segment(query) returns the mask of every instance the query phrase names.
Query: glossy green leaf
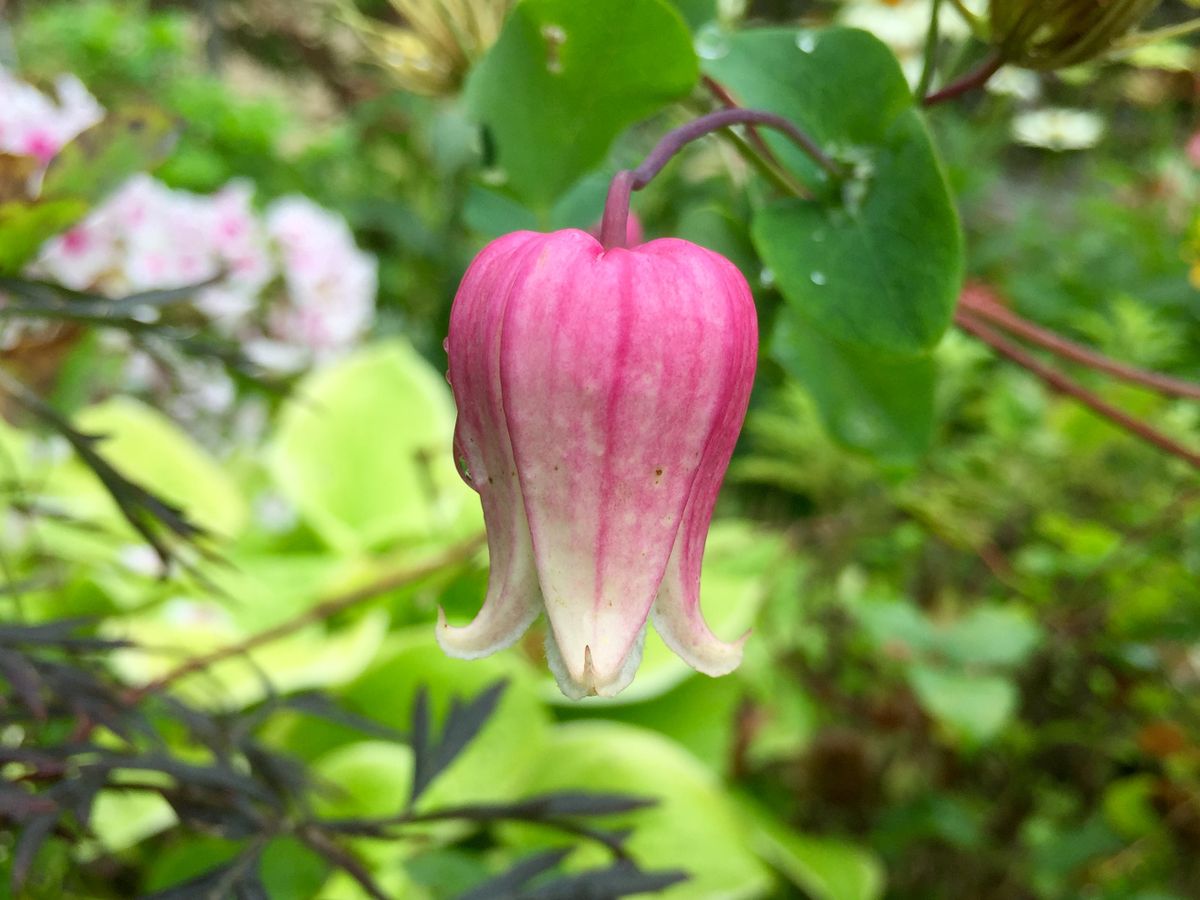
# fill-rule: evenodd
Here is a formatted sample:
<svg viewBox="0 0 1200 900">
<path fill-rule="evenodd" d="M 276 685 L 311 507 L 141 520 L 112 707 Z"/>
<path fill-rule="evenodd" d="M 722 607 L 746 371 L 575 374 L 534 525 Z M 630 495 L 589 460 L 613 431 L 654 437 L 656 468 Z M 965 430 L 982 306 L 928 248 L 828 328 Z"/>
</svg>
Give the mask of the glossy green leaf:
<svg viewBox="0 0 1200 900">
<path fill-rule="evenodd" d="M 842 445 L 870 454 L 882 462 L 902 465 L 916 460 L 927 451 L 933 440 L 936 365 L 930 356 L 882 357 L 871 350 L 831 338 L 794 309 L 783 311 L 771 343 L 773 355 L 811 394 L 830 434 Z"/>
<path fill-rule="evenodd" d="M 616 791 L 659 798 L 659 805 L 627 815 L 606 817 L 605 824 L 615 827 L 626 824 L 635 828 L 626 845 L 632 856 L 646 868 L 661 869 L 681 868 L 689 872 L 691 879 L 664 891 L 660 896 L 673 899 L 722 897 L 729 900 L 767 896 L 773 878 L 753 851 L 741 809 L 737 808 L 714 775 L 705 766 L 662 735 L 633 726 L 602 721 L 581 721 L 555 727 L 529 788 L 530 793 L 569 790 Z M 571 856 L 570 865 L 585 868 L 607 863 L 607 852 L 593 846 L 583 846 Z M 513 827 L 504 831 L 508 841 L 523 848 L 538 839 L 533 829 Z"/>
<path fill-rule="evenodd" d="M 463 515 L 477 513 L 477 502 L 456 472 L 451 448 L 454 418 L 453 404 L 446 381 L 407 342 L 395 340 L 370 346 L 342 362 L 312 374 L 300 384 L 282 412 L 269 463 L 280 488 L 329 546 L 341 551 L 361 551 L 396 541 L 418 541 L 453 532 Z"/>
<path fill-rule="evenodd" d="M 764 262 L 770 267 L 794 315 L 802 315 L 830 335 L 852 346 L 892 354 L 911 354 L 932 349 L 949 324 L 962 275 L 963 250 L 956 212 L 922 117 L 916 111 L 901 69 L 888 47 L 864 32 L 835 28 L 818 31 L 767 29 L 725 36 L 707 52 L 706 71 L 731 89 L 743 104 L 783 114 L 805 128 L 848 174 L 835 192 L 827 190 L 812 163 L 772 136 L 783 159 L 808 183 L 817 185 L 818 201 L 790 199 L 769 203 L 754 217 L 753 236 Z"/>
<path fill-rule="evenodd" d="M 510 15 L 498 41 L 468 79 L 466 94 L 470 112 L 490 129 L 509 187 L 528 204 L 545 208 L 577 178 L 602 161 L 610 144 L 622 129 L 688 93 L 696 82 L 698 70 L 689 32 L 677 11 L 661 0 L 525 0 Z"/>
</svg>

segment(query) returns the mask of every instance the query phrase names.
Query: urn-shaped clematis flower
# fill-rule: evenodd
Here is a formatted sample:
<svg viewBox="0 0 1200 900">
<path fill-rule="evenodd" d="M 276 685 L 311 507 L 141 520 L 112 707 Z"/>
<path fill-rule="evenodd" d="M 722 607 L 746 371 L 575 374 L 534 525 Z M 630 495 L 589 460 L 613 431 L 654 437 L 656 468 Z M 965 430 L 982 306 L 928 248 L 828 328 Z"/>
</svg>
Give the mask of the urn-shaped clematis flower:
<svg viewBox="0 0 1200 900">
<path fill-rule="evenodd" d="M 741 641 L 726 644 L 709 630 L 699 608 L 701 558 L 716 497 L 745 415 L 756 363 L 757 325 L 752 297 L 742 274 L 722 256 L 682 240 L 664 238 L 634 247 L 606 249 L 582 230 L 512 233 L 489 244 L 469 267 L 454 301 L 447 344 L 450 378 L 458 408 L 455 449 L 464 478 L 481 496 L 492 561 L 484 607 L 469 625 L 453 628 L 441 617 L 437 634 L 445 652 L 468 659 L 489 654 L 516 641 L 544 609 L 548 620 L 547 657 L 567 696 L 614 695 L 630 683 L 638 665 L 648 618 L 669 647 L 695 668 L 710 675 L 726 674 L 741 662 Z"/>
</svg>

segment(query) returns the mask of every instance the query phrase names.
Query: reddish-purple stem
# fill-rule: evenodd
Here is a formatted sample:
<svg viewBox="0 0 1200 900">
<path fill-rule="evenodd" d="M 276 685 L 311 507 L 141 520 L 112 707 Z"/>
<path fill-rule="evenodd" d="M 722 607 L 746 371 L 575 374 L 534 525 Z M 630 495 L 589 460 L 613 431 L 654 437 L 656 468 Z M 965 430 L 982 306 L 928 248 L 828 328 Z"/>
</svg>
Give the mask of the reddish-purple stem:
<svg viewBox="0 0 1200 900">
<path fill-rule="evenodd" d="M 631 192 L 645 187 L 685 145 L 707 134 L 737 124 L 766 126 L 784 133 L 824 170 L 836 179 L 844 174 L 839 166 L 823 152 L 813 139 L 791 121 L 772 113 L 751 109 L 737 108 L 717 111 L 697 118 L 667 133 L 636 169 L 616 172 L 610 186 L 600 230 L 600 241 L 606 250 L 625 246 Z"/>
<path fill-rule="evenodd" d="M 1112 359 L 1089 348 L 1071 341 L 1052 331 L 1038 326 L 992 300 L 976 298 L 964 293 L 959 303 L 970 312 L 987 319 L 994 324 L 1061 357 L 1128 382 L 1157 391 L 1162 394 L 1200 400 L 1200 384 L 1141 369 Z"/>
<path fill-rule="evenodd" d="M 982 87 L 1003 65 L 1003 61 L 997 54 L 993 54 L 988 57 L 977 67 L 939 90 L 923 97 L 922 104 L 927 107 L 956 98 L 972 90 Z"/>
<path fill-rule="evenodd" d="M 1200 469 L 1200 454 L 1185 447 L 1145 422 L 1132 416 L 1103 400 L 1063 373 L 1046 364 L 1016 343 L 1010 340 L 978 318 L 978 313 L 961 308 L 955 313 L 955 322 L 959 327 L 980 339 L 998 353 L 1013 361 L 1039 378 L 1055 391 L 1072 397 L 1121 428 L 1160 449 Z"/>
</svg>

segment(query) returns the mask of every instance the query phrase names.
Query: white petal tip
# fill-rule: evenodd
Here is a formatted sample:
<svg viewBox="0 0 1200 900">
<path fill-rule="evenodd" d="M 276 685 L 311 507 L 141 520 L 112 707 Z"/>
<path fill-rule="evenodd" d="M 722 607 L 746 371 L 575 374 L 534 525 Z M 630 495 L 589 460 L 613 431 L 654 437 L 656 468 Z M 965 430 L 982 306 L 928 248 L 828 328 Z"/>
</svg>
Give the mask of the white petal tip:
<svg viewBox="0 0 1200 900">
<path fill-rule="evenodd" d="M 582 670 L 577 675 L 571 672 L 565 661 L 551 629 L 547 630 L 546 653 L 548 664 L 562 693 L 571 700 L 579 700 L 590 696 L 615 697 L 631 683 L 641 662 L 645 634 L 644 627 L 629 652 L 616 670 L 608 673 L 598 671 L 594 663 L 592 651 L 589 645 L 584 646 Z"/>
<path fill-rule="evenodd" d="M 668 648 L 698 672 L 714 677 L 724 676 L 737 669 L 743 659 L 743 648 L 750 635 L 749 630 L 739 638 L 729 643 L 716 637 L 699 618 L 681 620 L 661 613 L 657 605 L 650 614 L 656 630 Z"/>
<path fill-rule="evenodd" d="M 435 635 L 440 647 L 448 656 L 470 660 L 485 657 L 508 647 L 518 641 L 538 615 L 537 608 L 518 610 L 520 614 L 500 617 L 486 615 L 486 608 L 470 623 L 464 626 L 453 626 L 448 623 L 443 609 L 439 606 Z"/>
</svg>

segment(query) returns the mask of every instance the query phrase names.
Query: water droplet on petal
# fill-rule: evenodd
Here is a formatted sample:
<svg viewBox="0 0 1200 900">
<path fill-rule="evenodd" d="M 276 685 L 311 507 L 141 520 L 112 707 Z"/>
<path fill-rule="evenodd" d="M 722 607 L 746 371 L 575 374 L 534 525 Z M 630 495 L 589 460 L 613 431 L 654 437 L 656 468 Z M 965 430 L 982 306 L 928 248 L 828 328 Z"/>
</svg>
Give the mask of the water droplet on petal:
<svg viewBox="0 0 1200 900">
<path fill-rule="evenodd" d="M 827 282 L 827 276 L 822 271 L 815 271 L 811 273 L 810 278 L 813 284 L 819 286 L 824 286 Z"/>
<path fill-rule="evenodd" d="M 727 35 L 717 26 L 712 23 L 703 28 L 697 33 L 694 44 L 697 55 L 706 60 L 715 60 L 726 56 L 729 50 Z"/>
<path fill-rule="evenodd" d="M 796 38 L 796 45 L 801 52 L 810 53 L 814 51 L 817 45 L 817 36 L 811 32 L 807 31 L 801 31 Z"/>
</svg>

